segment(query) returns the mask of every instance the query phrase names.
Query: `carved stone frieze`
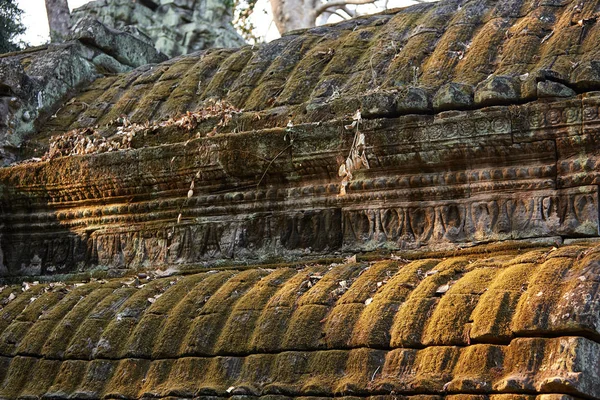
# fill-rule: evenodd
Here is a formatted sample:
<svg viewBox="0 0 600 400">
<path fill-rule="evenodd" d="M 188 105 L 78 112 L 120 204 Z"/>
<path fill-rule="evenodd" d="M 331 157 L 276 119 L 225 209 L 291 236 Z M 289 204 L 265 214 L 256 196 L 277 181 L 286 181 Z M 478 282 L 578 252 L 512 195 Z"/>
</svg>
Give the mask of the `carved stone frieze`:
<svg viewBox="0 0 600 400">
<path fill-rule="evenodd" d="M 533 238 L 553 236 L 580 237 L 597 236 L 599 227 L 598 214 L 598 190 L 596 186 L 560 190 L 545 190 L 512 194 L 480 195 L 469 199 L 420 203 L 399 201 L 373 202 L 339 202 L 337 207 L 321 209 L 317 200 L 304 206 L 288 201 L 273 207 L 273 211 L 249 212 L 247 206 L 225 207 L 217 214 L 204 213 L 204 207 L 180 209 L 182 217 L 178 217 L 176 209 L 144 216 L 147 222 L 98 220 L 96 224 L 88 222 L 73 225 L 68 234 L 57 232 L 27 234 L 6 232 L 3 238 L 4 258 L 11 272 L 21 274 L 71 272 L 74 268 L 89 268 L 97 265 L 118 268 L 137 268 L 163 265 L 197 263 L 222 260 L 270 260 L 278 257 L 326 254 L 337 251 L 360 251 L 384 247 L 390 249 L 441 248 L 453 244 L 470 244 L 500 240 Z M 159 224 L 153 217 L 161 216 Z"/>
<path fill-rule="evenodd" d="M 127 151 L 58 159 L 43 163 L 24 164 L 0 171 L 3 217 L 1 244 L 4 273 L 20 275 L 68 272 L 99 266 L 113 268 L 142 268 L 174 264 L 192 264 L 283 259 L 386 248 L 395 250 L 446 247 L 504 240 L 549 237 L 577 238 L 598 236 L 599 126 L 600 98 L 590 93 L 576 99 L 535 101 L 531 103 L 466 111 L 448 111 L 433 115 L 416 115 L 362 120 L 357 129 L 365 135 L 365 152 L 370 168 L 355 171 L 344 196 L 340 196 L 339 166 L 351 147 L 356 129 L 344 129 L 347 121 L 335 120 L 205 137 L 169 142 L 160 146 L 140 147 Z"/>
</svg>

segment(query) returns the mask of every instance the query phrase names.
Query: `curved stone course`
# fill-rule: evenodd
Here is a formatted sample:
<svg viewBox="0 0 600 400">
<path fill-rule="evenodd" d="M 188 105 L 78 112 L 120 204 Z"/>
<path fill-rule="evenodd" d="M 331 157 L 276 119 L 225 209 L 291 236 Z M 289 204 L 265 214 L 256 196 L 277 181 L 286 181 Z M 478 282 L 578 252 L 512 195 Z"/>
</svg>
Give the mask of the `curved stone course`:
<svg viewBox="0 0 600 400">
<path fill-rule="evenodd" d="M 598 38 L 597 1 L 554 1 L 520 0 L 511 2 L 448 0 L 440 2 L 424 4 L 357 19 L 334 25 L 293 32 L 276 41 L 260 46 L 237 49 L 216 49 L 172 59 L 153 68 L 143 68 L 125 76 L 104 78 L 89 87 L 78 99 L 87 104 L 83 111 L 77 102 L 57 113 L 58 122 L 47 127 L 58 131 L 105 124 L 125 114 L 134 122 L 158 120 L 193 109 L 209 98 L 223 99 L 253 115 L 259 113 L 262 117 L 228 129 L 236 131 L 284 125 L 291 118 L 294 123 L 326 121 L 349 114 L 360 108 L 366 118 L 431 113 L 448 110 L 465 110 L 487 106 L 516 104 L 537 99 L 567 97 L 600 89 L 600 74 L 596 44 Z"/>
<path fill-rule="evenodd" d="M 600 396 L 600 382 L 595 374 L 586 372 L 600 368 L 600 331 L 598 285 L 598 246 L 573 245 L 559 248 L 542 248 L 525 252 L 509 250 L 483 255 L 474 253 L 456 257 L 319 265 L 291 268 L 206 271 L 198 274 L 152 279 L 124 278 L 78 284 L 54 283 L 3 287 L 0 293 L 0 395 L 9 398 L 118 398 L 215 396 L 360 397 L 382 394 L 447 396 L 456 394 L 488 396 L 499 399 L 534 398 L 536 393 L 561 393 L 590 398 Z"/>
<path fill-rule="evenodd" d="M 22 283 L 0 287 L 0 399 L 143 399 L 322 400 L 600 400 L 600 350 L 598 140 L 600 115 L 597 1 L 519 0 L 446 0 L 298 32 L 263 46 L 201 52 L 96 80 L 60 109 L 23 149 L 23 156 L 40 155 L 52 144 L 47 157 L 0 169 L 0 282 Z"/>
</svg>

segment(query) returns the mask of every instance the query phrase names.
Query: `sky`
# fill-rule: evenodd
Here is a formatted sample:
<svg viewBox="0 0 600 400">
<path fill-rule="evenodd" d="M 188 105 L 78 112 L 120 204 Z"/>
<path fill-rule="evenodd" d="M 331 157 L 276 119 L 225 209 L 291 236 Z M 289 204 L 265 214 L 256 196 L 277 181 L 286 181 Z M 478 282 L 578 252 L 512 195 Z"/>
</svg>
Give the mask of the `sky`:
<svg viewBox="0 0 600 400">
<path fill-rule="evenodd" d="M 27 29 L 26 33 L 20 38 L 30 45 L 39 45 L 45 43 L 49 40 L 49 34 L 44 0 L 17 0 L 17 4 L 24 12 L 21 20 Z M 268 41 L 278 38 L 279 35 L 275 26 L 272 22 L 268 0 L 258 0 L 252 19 L 255 26 L 256 26 L 255 35 L 263 40 Z M 389 8 L 406 6 L 415 3 L 415 1 L 409 0 L 380 0 L 387 2 Z M 91 0 L 67 0 L 71 9 L 79 7 L 87 3 Z M 371 5 L 366 5 L 361 7 L 362 13 L 368 13 L 381 11 L 381 9 Z M 335 22 L 336 16 L 333 16 L 329 22 Z"/>
</svg>

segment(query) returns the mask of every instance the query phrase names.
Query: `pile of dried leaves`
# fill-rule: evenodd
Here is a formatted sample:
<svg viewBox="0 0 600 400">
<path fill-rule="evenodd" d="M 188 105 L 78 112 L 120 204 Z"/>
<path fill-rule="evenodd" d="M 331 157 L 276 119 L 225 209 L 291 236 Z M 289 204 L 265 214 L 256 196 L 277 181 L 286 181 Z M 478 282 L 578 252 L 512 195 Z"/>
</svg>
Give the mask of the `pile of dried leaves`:
<svg viewBox="0 0 600 400">
<path fill-rule="evenodd" d="M 49 150 L 44 155 L 41 159 L 41 161 L 51 160 L 59 157 L 75 155 L 94 154 L 121 150 L 125 150 L 131 148 L 131 142 L 136 132 L 132 129 L 127 129 L 127 131 L 118 131 L 116 135 L 109 139 L 102 136 L 93 128 L 85 128 L 70 131 L 64 134 L 51 137 Z"/>
<path fill-rule="evenodd" d="M 243 111 L 225 101 L 210 99 L 202 104 L 196 111 L 190 111 L 159 122 L 152 122 L 148 121 L 143 124 L 131 123 L 125 115 L 111 122 L 106 126 L 118 125 L 116 133 L 108 138 L 103 136 L 94 128 L 84 128 L 72 130 L 63 134 L 50 137 L 49 149 L 42 158 L 37 158 L 27 161 L 46 161 L 60 157 L 76 155 L 95 154 L 130 149 L 132 140 L 136 135 L 154 132 L 161 128 L 174 126 L 187 131 L 192 131 L 202 122 L 215 118 L 219 119 L 208 136 L 212 136 L 216 133 L 218 128 L 227 126 L 235 114 Z"/>
<path fill-rule="evenodd" d="M 223 127 L 227 126 L 233 117 L 233 115 L 242 111 L 242 110 L 236 108 L 228 102 L 220 100 L 209 99 L 202 104 L 196 111 L 189 111 L 184 114 L 171 118 L 159 124 L 161 127 L 170 126 L 176 126 L 189 131 L 193 130 L 202 122 L 216 117 L 220 118 L 218 123 L 213 127 L 213 131 L 208 134 L 208 136 L 214 135 L 219 127 Z"/>
</svg>

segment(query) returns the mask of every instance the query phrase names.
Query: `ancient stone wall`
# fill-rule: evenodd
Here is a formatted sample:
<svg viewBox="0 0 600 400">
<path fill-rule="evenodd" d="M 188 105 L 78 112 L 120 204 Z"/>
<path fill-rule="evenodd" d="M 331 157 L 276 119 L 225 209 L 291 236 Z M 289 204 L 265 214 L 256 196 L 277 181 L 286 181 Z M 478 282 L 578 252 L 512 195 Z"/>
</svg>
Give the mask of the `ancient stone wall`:
<svg viewBox="0 0 600 400">
<path fill-rule="evenodd" d="M 224 48 L 237 47 L 244 44 L 243 40 L 233 27 L 232 22 L 233 17 L 232 5 L 222 0 L 147 0 L 141 1 L 119 0 L 97 0 L 88 3 L 73 11 L 72 18 L 76 21 L 82 18 L 94 18 L 111 27 L 128 31 L 154 44 L 157 49 L 171 57 L 215 47 Z"/>
<path fill-rule="evenodd" d="M 163 61 L 167 58 L 151 46 L 126 33 L 112 30 L 95 21 L 89 20 L 81 20 L 74 28 L 71 39 L 64 43 L 32 48 L 19 53 L 6 54 L 0 55 L 0 165 L 7 165 L 17 160 L 25 141 L 40 130 L 42 124 L 55 118 L 55 113 L 80 90 L 98 78 L 108 75 L 127 72 L 142 65 Z"/>
<path fill-rule="evenodd" d="M 581 6 L 533 2 L 492 3 L 447 1 L 364 18 L 329 27 L 298 32 L 261 47 L 211 51 L 182 57 L 124 75 L 100 79 L 56 114 L 27 145 L 26 153 L 41 158 L 51 135 L 67 131 L 75 132 L 60 144 L 68 147 L 77 135 L 110 138 L 112 149 L 130 150 L 53 159 L 0 171 L 5 215 L 2 242 L 4 262 L 11 274 L 64 272 L 100 266 L 123 269 L 173 264 L 184 265 L 256 261 L 378 249 L 448 248 L 502 240 L 554 237 L 558 240 L 598 236 L 597 138 L 600 99 L 592 89 L 600 85 L 595 58 L 595 2 Z M 338 174 L 359 135 L 363 135 L 366 168 L 357 169 L 348 183 Z M 459 40 L 469 45 L 456 54 Z M 358 109 L 363 119 L 351 119 Z"/>
<path fill-rule="evenodd" d="M 171 399 L 288 400 L 292 399 L 447 400 L 600 400 L 599 167 L 600 96 L 599 1 L 537 0 L 447 0 L 294 33 L 264 46 L 204 51 L 95 80 L 67 102 L 22 145 L 22 162 L 0 169 L 0 398 L 14 399 Z"/>
</svg>

